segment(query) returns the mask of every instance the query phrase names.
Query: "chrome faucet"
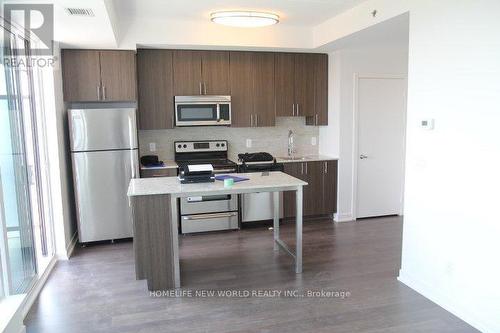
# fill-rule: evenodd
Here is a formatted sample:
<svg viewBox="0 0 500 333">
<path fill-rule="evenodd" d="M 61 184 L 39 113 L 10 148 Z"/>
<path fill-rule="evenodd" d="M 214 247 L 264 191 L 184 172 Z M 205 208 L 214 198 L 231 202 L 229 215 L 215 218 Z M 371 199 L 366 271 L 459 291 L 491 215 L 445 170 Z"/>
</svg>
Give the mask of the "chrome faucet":
<svg viewBox="0 0 500 333">
<path fill-rule="evenodd" d="M 291 130 L 289 130 L 288 137 L 288 150 L 287 148 L 288 153 L 288 157 L 293 157 L 296 151 L 295 150 L 295 146 L 294 142 L 295 136 L 293 131 Z"/>
</svg>

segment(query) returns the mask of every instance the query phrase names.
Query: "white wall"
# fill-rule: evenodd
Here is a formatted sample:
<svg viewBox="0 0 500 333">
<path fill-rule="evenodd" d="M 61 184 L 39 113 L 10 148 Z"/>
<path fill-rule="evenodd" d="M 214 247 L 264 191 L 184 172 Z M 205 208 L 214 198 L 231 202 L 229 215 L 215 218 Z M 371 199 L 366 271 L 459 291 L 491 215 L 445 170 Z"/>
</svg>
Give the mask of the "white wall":
<svg viewBox="0 0 500 333">
<path fill-rule="evenodd" d="M 355 205 L 352 200 L 353 190 L 353 109 L 354 74 L 401 74 L 406 77 L 408 58 L 408 46 L 403 43 L 399 45 L 394 45 L 361 47 L 354 49 L 345 49 L 332 52 L 329 57 L 330 61 L 329 102 L 329 126 L 320 127 L 320 153 L 328 155 L 339 156 L 338 211 L 335 218 L 338 221 L 348 221 L 353 219 Z"/>
<path fill-rule="evenodd" d="M 497 263 L 500 252 L 500 225 L 497 211 L 500 183 L 500 137 L 498 128 L 500 123 L 500 22 L 497 17 L 500 10 L 500 2 L 496 0 L 469 1 L 465 0 L 410 0 L 404 1 L 370 0 L 357 7 L 316 27 L 314 35 L 316 45 L 322 45 L 376 23 L 369 15 L 370 8 L 377 9 L 380 18 L 385 19 L 408 11 L 410 15 L 408 77 L 407 142 L 402 267 L 398 279 L 484 332 L 500 332 L 500 268 Z M 419 120 L 429 117 L 435 118 L 435 130 L 427 131 L 419 128 Z"/>
<path fill-rule="evenodd" d="M 500 44 L 500 2 L 496 0 L 468 1 L 446 0 L 418 0 L 410 11 L 409 79 L 405 211 L 401 280 L 485 332 L 500 332 L 500 264 L 500 221 L 498 214 L 500 179 Z M 427 131 L 419 128 L 419 120 L 425 117 L 435 118 L 435 130 Z"/>
<path fill-rule="evenodd" d="M 49 154 L 51 154 L 50 168 L 52 188 L 52 194 L 54 221 L 54 227 L 56 246 L 56 252 L 59 258 L 67 259 L 76 240 L 77 227 L 76 223 L 71 165 L 71 160 L 69 150 L 69 139 L 67 129 L 67 112 L 65 104 L 63 100 L 62 81 L 62 74 L 60 61 L 56 61 L 53 72 L 53 81 L 54 107 L 49 111 L 53 113 L 49 118 L 50 122 L 46 122 L 50 133 Z M 55 46 L 55 56 L 60 60 L 60 51 L 57 44 Z"/>
</svg>

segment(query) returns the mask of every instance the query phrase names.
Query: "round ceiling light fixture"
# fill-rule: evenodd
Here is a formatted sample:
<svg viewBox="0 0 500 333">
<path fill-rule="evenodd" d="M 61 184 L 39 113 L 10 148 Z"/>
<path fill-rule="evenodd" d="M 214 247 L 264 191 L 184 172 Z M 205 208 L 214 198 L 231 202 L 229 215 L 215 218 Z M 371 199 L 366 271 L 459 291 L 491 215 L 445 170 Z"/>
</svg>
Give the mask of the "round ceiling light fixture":
<svg viewBox="0 0 500 333">
<path fill-rule="evenodd" d="M 236 27 L 261 27 L 276 24 L 279 22 L 279 16 L 275 14 L 263 12 L 247 11 L 220 11 L 211 13 L 211 21 L 220 24 Z"/>
</svg>

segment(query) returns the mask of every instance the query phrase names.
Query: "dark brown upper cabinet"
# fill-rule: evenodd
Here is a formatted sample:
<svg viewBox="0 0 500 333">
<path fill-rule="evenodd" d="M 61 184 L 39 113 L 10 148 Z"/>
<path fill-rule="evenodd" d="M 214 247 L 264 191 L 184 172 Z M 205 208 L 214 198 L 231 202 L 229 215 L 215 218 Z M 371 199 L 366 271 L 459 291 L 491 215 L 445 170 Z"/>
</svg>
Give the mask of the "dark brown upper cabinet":
<svg viewBox="0 0 500 333">
<path fill-rule="evenodd" d="M 202 63 L 201 58 L 201 52 L 197 51 L 181 50 L 175 50 L 173 53 L 173 73 L 174 91 L 174 95 L 200 95 L 203 93 L 202 80 L 202 71 L 201 67 Z"/>
<path fill-rule="evenodd" d="M 275 59 L 275 74 L 276 116 L 307 116 L 313 113 L 314 106 L 314 83 L 313 60 L 310 54 L 301 54 L 277 53 Z"/>
<path fill-rule="evenodd" d="M 239 127 L 257 127 L 274 126 L 275 122 L 274 69 L 274 54 L 265 52 L 230 52 L 230 78 L 231 98 L 232 126 Z"/>
<path fill-rule="evenodd" d="M 275 85 L 276 107 L 276 116 L 295 116 L 295 109 L 296 105 L 295 94 L 295 55 L 286 53 L 275 53 Z"/>
<path fill-rule="evenodd" d="M 229 52 L 225 51 L 204 51 L 182 50 L 175 50 L 173 56 L 174 95 L 230 95 L 229 72 Z"/>
<path fill-rule="evenodd" d="M 306 124 L 318 126 L 323 125 L 328 125 L 328 54 L 313 54 L 314 62 L 314 96 L 315 100 L 314 105 L 314 112 L 306 118 Z"/>
<path fill-rule="evenodd" d="M 174 105 L 173 82 L 173 51 L 169 50 L 138 49 L 137 54 L 138 94 L 139 92 L 138 105 L 138 117 L 139 129 L 143 130 L 158 129 L 169 129 L 174 127 Z"/>
<path fill-rule="evenodd" d="M 312 125 L 327 125 L 327 119 L 326 106 L 327 100 L 327 75 L 328 59 L 326 54 L 276 53 L 275 58 L 275 84 L 276 106 L 276 115 L 289 117 L 298 116 L 306 117 L 307 124 Z"/>
<path fill-rule="evenodd" d="M 109 51 L 87 50 L 71 50 L 67 49 L 62 51 L 62 64 L 63 78 L 64 100 L 68 102 L 121 101 L 134 101 L 137 99 L 136 92 L 136 76 L 135 51 Z"/>
<path fill-rule="evenodd" d="M 230 65 L 230 54 L 226 51 L 201 51 L 202 68 L 203 90 L 204 95 L 230 95 L 230 85 L 229 81 Z"/>
<path fill-rule="evenodd" d="M 295 99 L 296 103 L 295 112 L 295 116 L 311 116 L 314 112 L 314 105 L 315 101 L 314 90 L 314 77 L 315 59 L 313 54 L 295 54 L 295 70 L 294 68 L 295 77 L 294 85 L 295 91 Z"/>
<path fill-rule="evenodd" d="M 231 126 L 238 127 L 249 127 L 253 126 L 254 109 L 253 105 L 254 101 L 254 94 L 253 90 L 254 84 L 254 66 L 253 68 L 254 59 L 253 52 L 230 52 L 230 78 L 231 100 Z"/>
</svg>

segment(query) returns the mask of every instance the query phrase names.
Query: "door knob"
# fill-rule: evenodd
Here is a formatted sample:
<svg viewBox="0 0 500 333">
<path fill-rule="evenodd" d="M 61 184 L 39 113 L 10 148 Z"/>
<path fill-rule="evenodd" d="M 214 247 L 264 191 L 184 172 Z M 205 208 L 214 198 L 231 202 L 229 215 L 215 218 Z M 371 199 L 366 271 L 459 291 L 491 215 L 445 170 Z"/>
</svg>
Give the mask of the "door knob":
<svg viewBox="0 0 500 333">
<path fill-rule="evenodd" d="M 369 158 L 365 155 L 361 154 L 359 158 L 362 159 L 364 159 Z"/>
</svg>

